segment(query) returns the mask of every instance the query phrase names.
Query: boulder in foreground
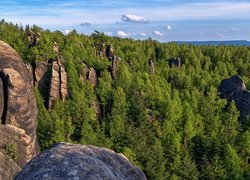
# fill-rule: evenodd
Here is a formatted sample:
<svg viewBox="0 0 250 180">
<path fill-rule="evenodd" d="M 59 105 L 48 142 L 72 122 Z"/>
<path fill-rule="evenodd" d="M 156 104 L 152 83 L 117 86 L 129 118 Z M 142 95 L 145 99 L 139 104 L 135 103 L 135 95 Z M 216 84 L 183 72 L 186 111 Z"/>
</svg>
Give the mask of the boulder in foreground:
<svg viewBox="0 0 250 180">
<path fill-rule="evenodd" d="M 30 180 L 37 179 L 35 180 L 44 179 L 73 179 L 77 180 L 84 179 L 110 179 L 108 180 L 117 179 L 143 180 L 147 178 L 141 170 L 130 163 L 124 156 L 106 148 L 97 147 L 89 145 L 81 145 L 65 143 L 57 143 L 54 147 L 42 153 L 31 160 L 15 178 L 15 180 L 22 180 L 20 179 Z"/>
</svg>

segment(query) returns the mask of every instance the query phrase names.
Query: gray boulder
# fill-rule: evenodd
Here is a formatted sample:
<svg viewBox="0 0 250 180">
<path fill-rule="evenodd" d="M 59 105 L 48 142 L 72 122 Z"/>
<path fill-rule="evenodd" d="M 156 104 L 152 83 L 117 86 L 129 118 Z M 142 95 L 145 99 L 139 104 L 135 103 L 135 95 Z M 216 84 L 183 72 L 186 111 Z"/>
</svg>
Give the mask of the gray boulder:
<svg viewBox="0 0 250 180">
<path fill-rule="evenodd" d="M 249 115 L 250 115 L 250 92 L 247 90 L 245 85 L 243 81 L 240 76 L 236 75 L 233 76 L 227 79 L 222 80 L 222 81 L 219 87 L 220 94 L 221 98 L 227 99 L 230 103 L 233 99 L 234 100 L 237 108 L 240 112 L 240 114 L 241 118 L 245 117 Z"/>
<path fill-rule="evenodd" d="M 59 179 L 63 179 L 67 180 L 72 179 L 76 180 L 87 179 L 94 179 L 92 180 L 103 179 L 115 180 L 119 179 L 142 180 L 146 179 L 144 173 L 138 168 L 134 166 L 128 161 L 126 157 L 121 154 L 118 154 L 111 150 L 104 148 L 97 147 L 89 145 L 80 145 L 65 143 L 57 143 L 54 147 L 44 152 L 31 160 L 15 178 L 15 180 L 20 180 L 24 179 L 27 180 L 52 179 L 54 180 Z"/>
</svg>

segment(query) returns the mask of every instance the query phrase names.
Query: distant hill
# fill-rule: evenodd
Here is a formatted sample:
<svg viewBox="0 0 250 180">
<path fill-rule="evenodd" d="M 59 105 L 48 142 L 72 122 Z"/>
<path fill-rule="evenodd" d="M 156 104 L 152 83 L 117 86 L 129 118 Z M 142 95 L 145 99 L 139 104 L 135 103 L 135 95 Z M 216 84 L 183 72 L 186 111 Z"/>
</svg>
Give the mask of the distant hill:
<svg viewBox="0 0 250 180">
<path fill-rule="evenodd" d="M 231 41 L 175 41 L 175 43 L 180 44 L 186 44 L 201 45 L 217 45 L 215 46 L 221 45 L 232 46 L 230 45 L 239 46 L 250 46 L 250 41 L 242 40 L 233 40 Z"/>
</svg>

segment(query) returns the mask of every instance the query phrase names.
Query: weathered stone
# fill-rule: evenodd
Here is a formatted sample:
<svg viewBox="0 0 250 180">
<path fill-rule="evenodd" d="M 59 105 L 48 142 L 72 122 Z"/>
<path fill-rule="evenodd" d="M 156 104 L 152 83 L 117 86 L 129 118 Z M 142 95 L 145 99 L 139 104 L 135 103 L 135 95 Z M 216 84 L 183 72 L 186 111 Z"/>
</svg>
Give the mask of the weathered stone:
<svg viewBox="0 0 250 180">
<path fill-rule="evenodd" d="M 105 148 L 102 148 L 89 145 L 76 145 L 65 143 L 58 143 L 52 148 L 44 152 L 31 160 L 15 178 L 15 180 L 19 180 L 23 179 L 27 180 L 40 179 L 63 179 L 67 180 L 72 179 L 113 179 L 126 180 L 124 179 L 135 180 L 142 180 L 146 179 L 144 173 L 138 168 L 132 165 L 124 155 L 115 153 L 115 152 Z"/>
<path fill-rule="evenodd" d="M 155 72 L 154 61 L 151 59 L 149 62 L 149 72 L 150 74 L 154 74 Z"/>
<path fill-rule="evenodd" d="M 90 68 L 88 78 L 90 82 L 94 88 L 97 86 L 98 80 L 96 70 L 94 68 Z"/>
<path fill-rule="evenodd" d="M 53 61 L 52 64 L 51 72 L 50 87 L 48 109 L 51 110 L 53 109 L 56 99 L 60 99 L 63 101 L 67 98 L 68 94 L 67 87 L 67 74 L 64 68 L 60 63 L 60 61 Z"/>
<path fill-rule="evenodd" d="M 112 44 L 108 45 L 108 46 L 106 50 L 106 55 L 109 60 L 113 60 L 114 58 L 114 49 Z"/>
<path fill-rule="evenodd" d="M 115 79 L 116 79 L 117 75 L 117 68 L 120 62 L 121 62 L 121 58 L 116 56 L 114 56 L 114 58 L 112 60 L 111 75 L 112 78 Z"/>
<path fill-rule="evenodd" d="M 47 62 L 43 61 L 38 61 L 40 62 L 36 62 L 34 74 L 35 76 L 35 83 L 37 86 L 39 91 L 43 98 L 47 101 L 49 97 L 48 96 L 49 92 L 50 76 L 51 71 L 50 70 L 50 66 Z"/>
<path fill-rule="evenodd" d="M 8 156 L 7 156 L 0 151 L 0 163 L 1 161 L 0 170 L 0 179 L 3 180 L 12 180 L 15 175 L 19 172 L 21 171 L 21 169 L 15 162 L 15 161 Z"/>
<path fill-rule="evenodd" d="M 234 100 L 237 108 L 240 112 L 241 118 L 245 117 L 249 115 L 250 115 L 250 92 L 247 90 L 245 85 L 243 81 L 240 76 L 236 75 L 235 75 L 227 79 L 222 80 L 221 85 L 220 83 L 219 89 L 221 97 L 227 99 L 230 103 L 233 99 Z"/>
<path fill-rule="evenodd" d="M 86 83 L 86 79 L 88 78 L 89 73 L 89 69 L 86 64 L 82 63 L 82 66 L 80 70 L 79 71 L 79 77 L 80 81 L 84 82 L 82 83 L 85 84 Z"/>
<path fill-rule="evenodd" d="M 169 66 L 171 67 L 175 66 L 174 67 L 180 68 L 181 66 L 181 59 L 174 57 L 176 58 L 173 58 L 169 59 Z"/>
<path fill-rule="evenodd" d="M 32 78 L 30 72 L 27 67 L 22 61 L 19 55 L 8 45 L 0 40 L 0 78 L 1 76 L 0 85 L 1 113 L 0 136 L 0 151 L 2 152 L 1 156 L 0 165 L 1 176 L 0 179 L 9 179 L 15 175 L 19 168 L 23 167 L 29 160 L 37 154 L 38 146 L 36 135 L 36 128 L 37 124 L 36 120 L 37 116 L 37 108 L 35 100 L 35 96 L 33 91 L 33 87 Z M 9 161 L 8 153 L 4 149 L 9 145 L 17 148 L 16 157 L 18 157 L 14 159 Z M 6 163 L 9 166 L 10 170 L 2 173 L 2 169 L 6 169 Z"/>
<path fill-rule="evenodd" d="M 60 97 L 63 102 L 65 101 L 68 96 L 67 81 L 67 72 L 66 72 L 64 67 L 61 65 L 60 70 Z"/>
<path fill-rule="evenodd" d="M 3 83 L 0 77 L 0 116 L 1 120 L 0 118 L 1 122 L 0 124 L 2 124 L 2 117 L 4 109 L 4 88 Z"/>
</svg>

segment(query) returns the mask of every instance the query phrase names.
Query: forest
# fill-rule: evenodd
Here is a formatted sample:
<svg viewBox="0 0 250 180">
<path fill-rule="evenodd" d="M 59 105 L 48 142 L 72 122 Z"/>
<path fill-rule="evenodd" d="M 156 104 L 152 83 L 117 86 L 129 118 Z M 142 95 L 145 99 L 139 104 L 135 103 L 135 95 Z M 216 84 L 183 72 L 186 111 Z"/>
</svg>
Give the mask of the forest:
<svg viewBox="0 0 250 180">
<path fill-rule="evenodd" d="M 24 62 L 33 65 L 37 62 L 55 58 L 53 51 L 54 41 L 60 46 L 60 54 L 63 58 L 67 75 L 69 96 L 65 102 L 57 100 L 53 109 L 49 112 L 45 105 L 45 100 L 36 87 L 34 88 L 38 109 L 38 125 L 37 129 L 40 151 L 48 149 L 56 142 L 69 142 L 83 144 L 90 144 L 109 148 L 119 153 L 123 153 L 132 163 L 142 169 L 148 179 L 250 179 L 250 118 L 239 119 L 239 113 L 233 100 L 229 105 L 226 99 L 221 99 L 218 88 L 222 80 L 237 74 L 242 77 L 247 88 L 250 89 L 250 47 L 244 46 L 199 46 L 170 43 L 163 43 L 150 39 L 144 40 L 124 39 L 106 36 L 102 33 L 97 31 L 91 35 L 78 34 L 75 30 L 66 35 L 59 31 L 52 31 L 43 29 L 35 25 L 31 27 L 9 23 L 2 20 L 0 24 L 0 40 L 4 41 L 14 48 L 19 54 Z M 103 43 L 113 46 L 115 55 L 120 58 L 115 77 L 111 76 L 110 70 L 111 62 L 108 57 L 97 57 L 94 48 Z M 98 77 L 98 82 L 94 89 L 89 81 L 79 78 L 85 65 L 96 70 Z M 29 27 L 32 31 L 40 34 L 39 41 L 36 46 L 29 46 L 27 35 Z M 169 60 L 174 57 L 178 57 L 181 61 L 181 66 L 170 66 Z M 101 109 L 98 114 L 92 105 L 96 101 Z M 150 61 L 154 66 L 153 73 L 150 65 Z"/>
</svg>

